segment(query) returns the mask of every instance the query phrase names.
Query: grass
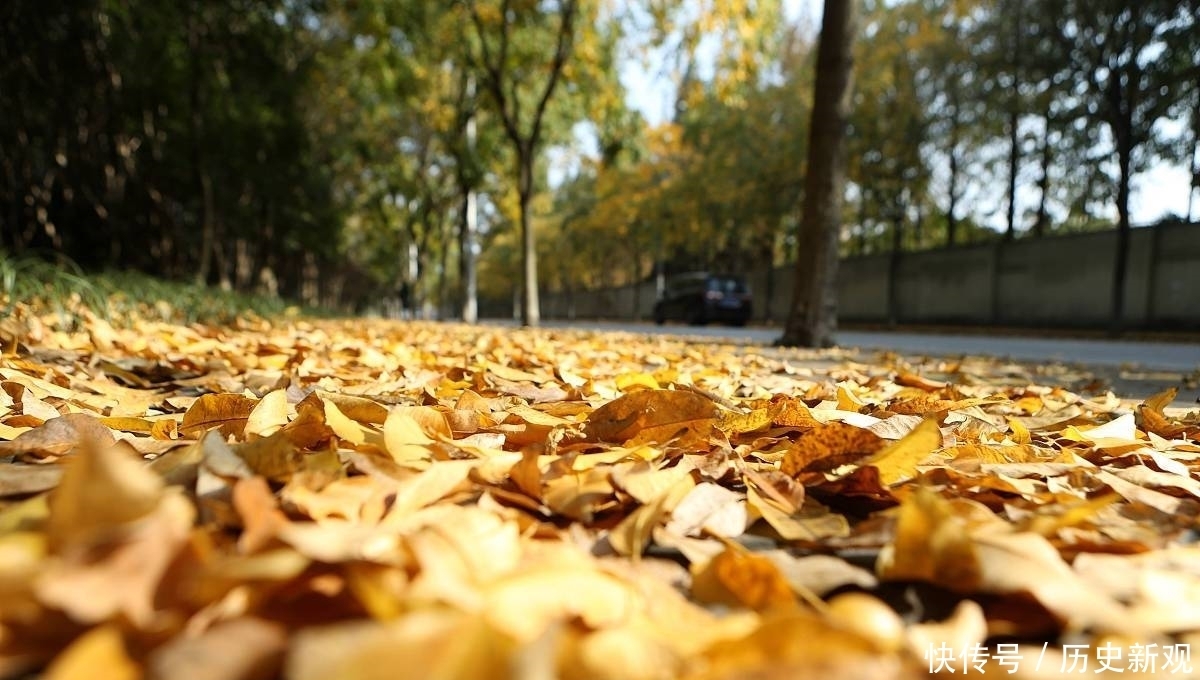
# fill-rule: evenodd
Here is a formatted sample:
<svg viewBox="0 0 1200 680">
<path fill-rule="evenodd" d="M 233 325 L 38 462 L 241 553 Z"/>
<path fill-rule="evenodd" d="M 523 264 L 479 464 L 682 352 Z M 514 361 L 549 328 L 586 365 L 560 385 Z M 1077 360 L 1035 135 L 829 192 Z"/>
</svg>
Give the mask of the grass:
<svg viewBox="0 0 1200 680">
<path fill-rule="evenodd" d="M 67 258 L 59 257 L 51 260 L 27 256 L 15 257 L 0 250 L 0 318 L 36 314 L 44 324 L 63 330 L 76 330 L 88 311 L 116 325 L 124 325 L 139 320 L 154 320 L 177 323 L 229 324 L 248 317 L 275 318 L 302 311 L 288 301 L 263 295 L 252 295 L 193 284 L 163 280 L 142 273 L 127 271 L 85 272 Z M 321 315 L 319 310 L 303 309 L 305 315 Z"/>
</svg>

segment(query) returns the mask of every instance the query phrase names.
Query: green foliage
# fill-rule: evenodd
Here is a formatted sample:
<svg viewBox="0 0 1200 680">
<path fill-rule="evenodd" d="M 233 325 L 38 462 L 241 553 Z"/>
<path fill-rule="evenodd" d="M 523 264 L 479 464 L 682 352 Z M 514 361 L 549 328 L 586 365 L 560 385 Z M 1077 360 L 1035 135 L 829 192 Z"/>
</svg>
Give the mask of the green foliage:
<svg viewBox="0 0 1200 680">
<path fill-rule="evenodd" d="M 780 0 L 456 0 L 46 0 L 0 2 L 0 248 L 17 255 L 46 252 L 76 261 L 85 272 L 125 269 L 346 307 L 368 303 L 406 283 L 420 302 L 446 310 L 458 302 L 468 196 L 479 197 L 481 293 L 509 301 L 526 273 L 521 261 L 533 252 L 539 285 L 566 289 L 633 282 L 671 268 L 753 269 L 795 258 L 813 79 L 812 27 L 788 26 Z M 1157 162 L 1192 167 L 1200 134 L 1197 1 L 872 0 L 863 5 L 850 128 L 843 253 L 922 248 L 985 240 L 1012 218 L 1014 237 L 1103 227 L 1127 205 L 1138 174 Z M 627 64 L 657 54 L 652 67 L 673 84 L 669 120 L 645 120 L 621 81 Z"/>
<path fill-rule="evenodd" d="M 174 282 L 131 271 L 84 272 L 77 264 L 61 256 L 49 260 L 31 256 L 16 257 L 0 252 L 0 317 L 19 316 L 32 312 L 57 329 L 70 330 L 79 328 L 84 314 L 91 313 L 119 326 L 141 320 L 187 323 L 229 324 L 249 318 L 277 318 L 302 310 L 290 307 L 277 297 L 239 293 L 190 283 Z M 303 308 L 303 314 L 317 316 L 329 313 L 318 308 Z"/>
</svg>

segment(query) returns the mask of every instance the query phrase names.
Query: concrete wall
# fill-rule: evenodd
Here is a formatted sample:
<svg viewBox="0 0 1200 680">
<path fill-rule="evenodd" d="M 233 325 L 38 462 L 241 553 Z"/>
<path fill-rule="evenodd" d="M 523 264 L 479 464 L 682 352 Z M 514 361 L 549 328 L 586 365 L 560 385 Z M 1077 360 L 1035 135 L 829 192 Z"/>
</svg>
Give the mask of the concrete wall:
<svg viewBox="0 0 1200 680">
<path fill-rule="evenodd" d="M 869 322 L 932 323 L 1103 328 L 1109 324 L 1112 278 L 1116 260 L 1116 231 L 1107 231 L 905 253 L 896 258 L 895 308 L 890 310 L 889 275 L 892 259 L 888 253 L 843 259 L 839 268 L 839 316 L 846 321 Z M 1131 234 L 1125 293 L 1125 322 L 1131 328 L 1200 328 L 1200 225 L 1172 224 L 1134 229 Z M 656 294 L 653 281 L 634 286 L 570 293 L 542 293 L 541 304 L 545 318 L 649 319 Z M 748 273 L 748 280 L 756 296 L 755 320 L 785 320 L 792 293 L 794 269 L 790 266 Z M 511 313 L 511 301 L 486 306 L 487 311 Z"/>
</svg>

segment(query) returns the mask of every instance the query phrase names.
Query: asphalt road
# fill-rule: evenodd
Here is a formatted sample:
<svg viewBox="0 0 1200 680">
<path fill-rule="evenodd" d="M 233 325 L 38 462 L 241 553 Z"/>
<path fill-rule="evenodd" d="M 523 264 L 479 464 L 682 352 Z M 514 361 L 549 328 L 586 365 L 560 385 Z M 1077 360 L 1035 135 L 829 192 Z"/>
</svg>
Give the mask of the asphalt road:
<svg viewBox="0 0 1200 680">
<path fill-rule="evenodd" d="M 1079 367 L 1108 382 L 1119 396 L 1144 397 L 1171 386 L 1180 389 L 1175 405 L 1194 405 L 1200 401 L 1200 345 L 1193 343 L 1128 340 L 1001 336 L 875 331 L 843 331 L 838 334 L 838 346 L 868 353 L 887 351 L 912 357 L 990 356 L 1029 365 L 1058 364 Z M 767 347 L 780 336 L 780 329 L 759 327 L 739 328 L 719 326 L 655 325 L 650 323 L 587 321 L 543 321 L 544 327 L 654 334 L 667 334 L 710 341 L 726 340 Z"/>
</svg>

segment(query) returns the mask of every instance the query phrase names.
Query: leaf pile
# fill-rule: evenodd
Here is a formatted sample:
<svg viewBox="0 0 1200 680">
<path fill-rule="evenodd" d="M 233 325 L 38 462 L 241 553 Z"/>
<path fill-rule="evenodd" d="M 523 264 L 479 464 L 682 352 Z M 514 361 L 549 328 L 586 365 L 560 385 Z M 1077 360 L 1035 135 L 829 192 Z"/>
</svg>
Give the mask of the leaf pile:
<svg viewBox="0 0 1200 680">
<path fill-rule="evenodd" d="M 918 677 L 929 668 L 930 649 L 985 650 L 978 667 L 996 670 L 998 644 L 1054 657 L 1065 643 L 1118 651 L 1200 642 L 1200 549 L 1193 547 L 1200 501 L 1200 415 L 1170 409 L 1171 392 L 1139 404 L 1036 385 L 1013 367 L 976 359 L 911 366 L 893 357 L 865 366 L 840 355 L 694 344 L 663 338 L 369 321 L 246 323 L 237 329 L 142 322 L 124 331 L 93 317 L 79 333 L 45 330 L 36 341 L 12 342 L 0 365 L 0 678 L 41 672 L 50 677 L 187 678 L 573 678 Z M 1034 677 L 1032 661 L 1015 676 Z"/>
</svg>

